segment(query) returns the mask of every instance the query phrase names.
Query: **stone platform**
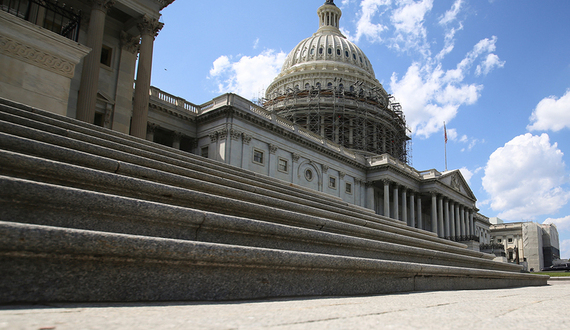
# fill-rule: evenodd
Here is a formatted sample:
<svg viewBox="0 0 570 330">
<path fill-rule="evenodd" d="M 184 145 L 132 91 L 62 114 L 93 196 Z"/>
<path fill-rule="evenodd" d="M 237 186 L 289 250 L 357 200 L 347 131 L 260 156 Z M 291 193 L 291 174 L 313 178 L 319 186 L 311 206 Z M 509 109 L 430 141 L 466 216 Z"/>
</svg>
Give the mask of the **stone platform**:
<svg viewBox="0 0 570 330">
<path fill-rule="evenodd" d="M 494 262 L 491 255 L 469 250 L 465 245 L 440 238 L 434 234 L 379 215 L 331 196 L 302 188 L 225 164 L 12 102 L 0 99 L 0 270 L 0 303 L 29 302 L 221 300 L 298 296 L 371 294 L 398 292 L 512 287 L 545 285 L 549 277 L 520 273 L 521 266 Z"/>
</svg>

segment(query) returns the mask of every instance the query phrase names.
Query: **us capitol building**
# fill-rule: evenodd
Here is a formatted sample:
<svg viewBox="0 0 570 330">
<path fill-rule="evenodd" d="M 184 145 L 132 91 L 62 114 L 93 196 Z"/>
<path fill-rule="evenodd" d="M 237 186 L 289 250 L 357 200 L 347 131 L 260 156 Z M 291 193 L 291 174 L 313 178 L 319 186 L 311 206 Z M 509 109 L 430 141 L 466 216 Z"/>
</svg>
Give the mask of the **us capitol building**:
<svg viewBox="0 0 570 330">
<path fill-rule="evenodd" d="M 2 1 L 0 15 L 0 97 L 6 98 L 196 154 L 338 198 L 339 203 L 351 203 L 409 226 L 430 231 L 443 238 L 463 242 L 473 249 L 490 242 L 488 218 L 478 213 L 475 196 L 458 169 L 439 173 L 436 169 L 420 171 L 411 166 L 411 140 L 402 108 L 385 90 L 376 78 L 371 63 L 359 47 L 343 36 L 339 29 L 342 11 L 330 0 L 317 9 L 319 28 L 313 35 L 302 41 L 290 52 L 279 74 L 268 88 L 262 104 L 255 104 L 235 94 L 224 94 L 204 104 L 196 105 L 150 85 L 153 44 L 163 25 L 158 20 L 161 11 L 174 0 L 70 0 L 64 9 L 50 2 L 22 1 Z"/>
</svg>

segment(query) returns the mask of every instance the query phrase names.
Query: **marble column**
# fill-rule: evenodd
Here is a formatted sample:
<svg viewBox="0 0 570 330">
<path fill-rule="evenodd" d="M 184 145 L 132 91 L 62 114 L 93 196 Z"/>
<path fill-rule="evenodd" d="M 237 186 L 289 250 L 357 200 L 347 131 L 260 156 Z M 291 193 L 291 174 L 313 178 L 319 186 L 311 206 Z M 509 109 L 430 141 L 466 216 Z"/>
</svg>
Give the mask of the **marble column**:
<svg viewBox="0 0 570 330">
<path fill-rule="evenodd" d="M 452 201 L 450 201 L 449 205 L 450 225 L 450 238 L 453 239 L 456 237 L 455 222 L 455 203 Z"/>
<path fill-rule="evenodd" d="M 418 228 L 423 229 L 424 229 L 422 215 L 422 208 L 421 195 L 418 195 L 417 202 L 417 218 Z"/>
<path fill-rule="evenodd" d="M 173 143 L 172 147 L 175 149 L 180 149 L 181 140 L 182 134 L 179 132 L 174 132 L 174 136 Z"/>
<path fill-rule="evenodd" d="M 439 235 L 438 232 L 438 228 L 437 209 L 437 196 L 435 192 L 431 192 L 431 214 L 432 232 L 433 232 Z"/>
<path fill-rule="evenodd" d="M 473 210 L 469 210 L 469 226 L 471 231 L 471 235 L 475 235 L 475 222 L 473 220 Z"/>
<path fill-rule="evenodd" d="M 138 137 L 144 137 L 146 128 L 146 124 L 148 116 L 149 92 L 151 79 L 152 59 L 154 38 L 163 26 L 158 20 L 147 15 L 143 15 L 139 21 L 137 26 L 141 34 L 140 52 L 138 66 L 134 97 L 133 112 L 131 128 L 131 135 Z"/>
<path fill-rule="evenodd" d="M 456 233 L 456 237 L 460 237 L 462 235 L 461 232 L 461 225 L 460 223 L 461 219 L 459 210 L 460 208 L 459 204 L 456 204 L 455 207 L 455 217 Z"/>
<path fill-rule="evenodd" d="M 393 200 L 394 198 L 393 205 L 393 218 L 397 220 L 399 220 L 400 219 L 399 214 L 399 189 L 397 184 L 395 184 L 393 190 Z"/>
<path fill-rule="evenodd" d="M 466 236 L 465 216 L 464 211 L 464 206 L 460 206 L 459 213 L 460 211 L 460 216 L 461 232 L 461 236 Z"/>
<path fill-rule="evenodd" d="M 438 199 L 438 223 L 439 233 L 439 237 L 445 237 L 445 233 L 444 216 L 443 203 L 443 199 L 444 198 L 440 197 Z"/>
<path fill-rule="evenodd" d="M 101 54 L 105 24 L 107 10 L 114 5 L 114 0 L 90 0 L 92 6 L 87 34 L 86 46 L 91 47 L 91 52 L 83 59 L 83 63 L 77 105 L 77 111 L 76 118 L 82 121 L 92 124 L 94 123 L 96 105 L 98 89 Z M 146 132 L 140 137 L 145 138 Z M 146 121 L 145 123 L 145 131 L 146 129 Z"/>
<path fill-rule="evenodd" d="M 410 224 L 409 222 L 410 227 L 416 227 L 415 212 L 415 193 L 411 192 L 410 195 Z"/>
<path fill-rule="evenodd" d="M 445 219 L 445 237 L 448 238 L 451 236 L 450 233 L 450 224 L 449 205 L 449 201 L 446 197 L 444 205 Z"/>
<path fill-rule="evenodd" d="M 402 189 L 402 216 L 401 220 L 407 223 L 408 223 L 408 219 L 407 200 L 407 194 L 406 190 L 407 190 L 404 186 Z"/>
<path fill-rule="evenodd" d="M 365 183 L 366 187 L 366 208 L 376 211 L 375 206 L 375 204 L 374 183 L 372 182 L 367 182 Z"/>
<path fill-rule="evenodd" d="M 383 180 L 383 188 L 384 194 L 383 198 L 384 202 L 384 216 L 389 217 L 390 217 L 390 197 L 389 199 L 390 191 L 390 181 L 386 180 Z"/>
</svg>

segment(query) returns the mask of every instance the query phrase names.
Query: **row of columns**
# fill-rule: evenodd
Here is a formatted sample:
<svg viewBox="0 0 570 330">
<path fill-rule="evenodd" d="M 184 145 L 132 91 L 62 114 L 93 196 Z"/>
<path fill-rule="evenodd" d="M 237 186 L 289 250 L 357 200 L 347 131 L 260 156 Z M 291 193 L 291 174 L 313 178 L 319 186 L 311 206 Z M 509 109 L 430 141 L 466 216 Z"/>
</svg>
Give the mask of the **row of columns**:
<svg viewBox="0 0 570 330">
<path fill-rule="evenodd" d="M 434 192 L 430 192 L 431 198 L 431 231 L 435 233 L 440 237 L 455 240 L 467 240 L 469 236 L 475 235 L 474 222 L 474 211 L 470 208 Z M 426 229 L 426 224 L 423 218 L 422 207 L 422 199 L 420 194 L 415 192 L 408 193 L 408 188 L 398 186 L 387 180 L 383 180 L 383 216 L 390 217 L 405 222 L 410 226 Z M 369 184 L 367 194 L 369 202 L 366 207 L 374 208 L 374 199 L 369 197 L 374 192 L 373 184 Z M 393 198 L 390 201 L 390 193 L 391 189 Z"/>
<path fill-rule="evenodd" d="M 92 5 L 86 43 L 92 50 L 84 59 L 77 105 L 77 119 L 90 123 L 94 122 L 99 80 L 100 60 L 107 12 L 114 4 L 114 0 L 91 0 Z M 135 87 L 132 122 L 131 127 L 131 135 L 142 138 L 146 137 L 150 83 L 151 81 L 152 58 L 154 39 L 163 26 L 158 20 L 145 14 L 139 20 L 137 27 L 141 35 L 138 68 Z"/>
</svg>

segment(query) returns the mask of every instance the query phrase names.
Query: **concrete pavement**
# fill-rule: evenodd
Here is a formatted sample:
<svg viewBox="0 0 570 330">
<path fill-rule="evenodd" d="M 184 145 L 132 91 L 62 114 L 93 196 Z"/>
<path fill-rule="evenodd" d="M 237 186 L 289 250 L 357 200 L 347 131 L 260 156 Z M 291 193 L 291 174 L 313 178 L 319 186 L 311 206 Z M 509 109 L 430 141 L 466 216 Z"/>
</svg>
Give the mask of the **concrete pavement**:
<svg viewBox="0 0 570 330">
<path fill-rule="evenodd" d="M 400 329 L 481 329 L 499 328 L 520 329 L 570 329 L 570 321 L 566 316 L 570 306 L 570 281 L 550 281 L 548 286 L 490 290 L 425 292 L 357 297 L 325 297 L 276 299 L 253 301 L 148 303 L 19 305 L 0 306 L 0 329 L 52 329 L 56 330 L 75 329 L 363 329 L 367 328 Z"/>
</svg>

